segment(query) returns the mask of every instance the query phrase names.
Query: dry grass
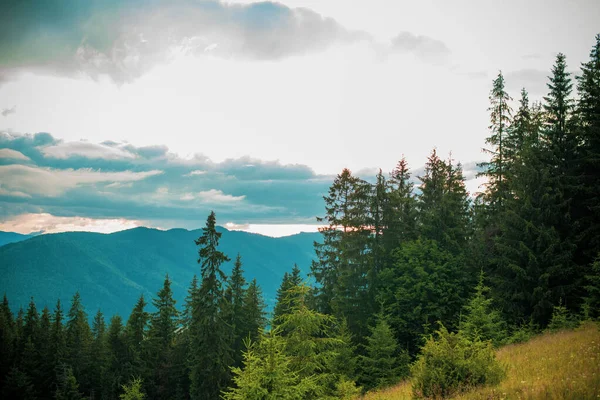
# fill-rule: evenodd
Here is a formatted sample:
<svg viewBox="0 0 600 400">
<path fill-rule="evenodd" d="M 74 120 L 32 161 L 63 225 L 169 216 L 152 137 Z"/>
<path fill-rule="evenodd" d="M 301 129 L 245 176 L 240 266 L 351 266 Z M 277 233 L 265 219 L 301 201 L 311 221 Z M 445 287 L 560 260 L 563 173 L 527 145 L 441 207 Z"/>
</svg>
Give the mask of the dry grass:
<svg viewBox="0 0 600 400">
<path fill-rule="evenodd" d="M 498 350 L 497 357 L 507 368 L 507 376 L 498 386 L 482 388 L 462 394 L 455 399 L 558 399 L 571 400 L 600 399 L 600 331 L 597 324 L 587 323 L 575 330 L 544 334 L 533 339 L 526 343 L 506 346 Z M 363 400 L 390 400 L 411 399 L 411 389 L 410 382 L 406 381 L 394 387 L 365 396 Z"/>
</svg>

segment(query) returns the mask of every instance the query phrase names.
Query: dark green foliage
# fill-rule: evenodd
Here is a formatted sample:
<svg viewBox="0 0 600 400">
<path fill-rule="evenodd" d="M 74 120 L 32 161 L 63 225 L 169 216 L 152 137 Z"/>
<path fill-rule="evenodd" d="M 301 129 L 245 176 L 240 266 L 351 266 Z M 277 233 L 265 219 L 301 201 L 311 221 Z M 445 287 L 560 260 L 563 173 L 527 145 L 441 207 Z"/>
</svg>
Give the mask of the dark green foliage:
<svg viewBox="0 0 600 400">
<path fill-rule="evenodd" d="M 403 244 L 395 253 L 395 267 L 386 271 L 382 274 L 383 285 L 381 291 L 381 297 L 388 302 L 383 304 L 384 310 L 400 344 L 414 354 L 419 346 L 421 335 L 429 333 L 428 326 L 438 320 L 445 321 L 453 325 L 457 324 L 460 311 L 466 301 L 468 278 L 464 267 L 460 260 L 448 251 L 441 249 L 437 242 L 423 239 Z"/>
<path fill-rule="evenodd" d="M 587 285 L 585 286 L 587 293 L 585 304 L 587 311 L 586 317 L 596 318 L 600 318 L 600 252 L 592 266 L 589 274 L 587 277 Z"/>
<path fill-rule="evenodd" d="M 231 335 L 231 327 L 228 323 L 226 311 L 227 305 L 224 293 L 223 284 L 226 278 L 221 269 L 222 264 L 230 259 L 224 253 L 218 250 L 221 233 L 216 231 L 216 218 L 214 212 L 211 212 L 203 229 L 202 234 L 195 242 L 200 248 L 198 262 L 201 266 L 202 283 L 194 300 L 190 330 L 191 341 L 190 352 L 190 367 L 191 395 L 193 399 L 205 399 L 210 400 L 218 397 L 219 393 L 227 387 L 230 377 L 229 366 L 232 362 Z"/>
<path fill-rule="evenodd" d="M 32 400 L 37 399 L 35 392 L 34 386 L 30 377 L 26 374 L 15 367 L 13 367 L 5 378 L 1 393 L 3 398 L 8 399 L 15 399 Z"/>
<path fill-rule="evenodd" d="M 490 148 L 484 150 L 491 156 L 491 161 L 481 164 L 484 169 L 483 175 L 487 177 L 486 191 L 484 195 L 489 210 L 491 214 L 497 213 L 502 211 L 505 201 L 509 196 L 509 191 L 507 179 L 508 170 L 507 155 L 507 143 L 511 149 L 511 144 L 506 142 L 512 115 L 512 111 L 508 103 L 512 100 L 505 90 L 505 82 L 501 71 L 493 82 L 493 87 L 489 95 L 490 105 L 489 109 L 491 123 L 489 127 L 491 135 L 485 139 Z"/>
<path fill-rule="evenodd" d="M 58 384 L 55 394 L 55 400 L 79 400 L 83 398 L 79 390 L 79 386 L 71 368 L 64 366 L 63 369 L 59 375 Z"/>
<path fill-rule="evenodd" d="M 505 375 L 505 370 L 496 359 L 494 350 L 490 342 L 481 341 L 477 339 L 471 340 L 460 333 L 450 333 L 442 324 L 435 337 L 430 335 L 423 347 L 417 360 L 411 369 L 413 392 L 416 397 L 439 398 L 449 397 L 453 394 L 478 386 L 499 383 Z"/>
<path fill-rule="evenodd" d="M 238 254 L 230 277 L 227 283 L 227 288 L 225 292 L 225 297 L 229 307 L 227 311 L 229 314 L 228 322 L 232 329 L 232 338 L 233 366 L 241 366 L 243 346 L 243 339 L 248 336 L 249 328 L 246 323 L 246 316 L 244 308 L 246 295 L 246 281 L 243 275 L 241 256 Z"/>
<path fill-rule="evenodd" d="M 243 300 L 242 312 L 243 314 L 242 322 L 244 327 L 245 328 L 239 332 L 246 338 L 250 338 L 252 340 L 257 340 L 266 325 L 266 321 L 265 304 L 262 295 L 262 291 L 254 278 L 250 283 Z"/>
<path fill-rule="evenodd" d="M 389 386 L 397 382 L 404 377 L 408 375 L 409 356 L 405 351 L 400 349 L 392 331 L 389 325 L 386 321 L 383 315 L 378 315 L 376 325 L 370 328 L 371 334 L 366 338 L 365 355 L 360 358 L 361 379 L 359 383 L 367 390 Z"/>
<path fill-rule="evenodd" d="M 66 326 L 66 362 L 72 369 L 72 374 L 80 385 L 83 392 L 87 392 L 90 388 L 90 373 L 91 359 L 90 354 L 92 339 L 92 335 L 90 327 L 88 323 L 88 318 L 83 306 L 79 293 L 76 293 L 73 297 L 70 309 L 67 315 L 68 319 Z"/>
<path fill-rule="evenodd" d="M 273 317 L 273 323 L 276 324 L 278 319 L 283 315 L 289 313 L 291 309 L 296 303 L 294 300 L 285 300 L 291 296 L 290 288 L 291 289 L 302 284 L 302 279 L 300 275 L 301 274 L 300 270 L 295 263 L 291 273 L 285 272 L 280 286 L 277 292 L 277 301 L 274 308 Z"/>
<path fill-rule="evenodd" d="M 175 306 L 176 302 L 173 298 L 173 293 L 171 289 L 171 282 L 168 275 L 165 278 L 162 288 L 152 302 L 157 311 L 150 315 L 148 334 L 148 339 L 144 342 L 145 359 L 146 367 L 148 371 L 147 386 L 148 396 L 154 399 L 170 399 L 175 391 L 177 379 L 174 373 L 174 363 L 173 354 L 175 342 L 174 339 L 178 325 L 178 312 Z"/>
</svg>

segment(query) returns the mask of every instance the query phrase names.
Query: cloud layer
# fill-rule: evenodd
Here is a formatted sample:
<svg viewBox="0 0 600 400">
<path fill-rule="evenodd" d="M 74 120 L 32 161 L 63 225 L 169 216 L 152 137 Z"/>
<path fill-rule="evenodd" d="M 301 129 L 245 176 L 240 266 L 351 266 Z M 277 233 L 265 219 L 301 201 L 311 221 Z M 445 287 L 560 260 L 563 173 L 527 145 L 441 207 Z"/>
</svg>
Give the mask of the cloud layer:
<svg viewBox="0 0 600 400">
<path fill-rule="evenodd" d="M 346 29 L 333 19 L 304 8 L 293 9 L 278 3 L 264 2 L 241 5 L 212 0 L 177 0 L 168 2 L 156 0 L 86 0 L 54 0 L 39 2 L 9 0 L 9 5 L 4 4 L 0 20 L 0 76 L 5 78 L 22 70 L 43 71 L 69 75 L 81 73 L 94 77 L 105 73 L 119 83 L 134 79 L 156 65 L 167 61 L 180 54 L 200 54 L 209 53 L 223 57 L 266 60 L 279 59 L 303 53 L 322 50 L 336 43 L 350 43 L 370 38 L 366 33 Z"/>
<path fill-rule="evenodd" d="M 196 228 L 201 225 L 210 211 L 215 210 L 222 222 L 233 221 L 240 223 L 314 223 L 316 215 L 322 213 L 322 199 L 334 177 L 317 175 L 305 165 L 283 165 L 276 161 L 267 162 L 246 157 L 215 163 L 200 154 L 186 160 L 170 153 L 165 146 L 138 147 L 125 143 L 106 142 L 99 144 L 84 142 L 66 142 L 58 140 L 48 133 L 21 135 L 0 132 L 0 221 L 10 221 L 23 214 L 49 214 L 55 217 L 144 221 L 151 226 Z M 76 223 L 70 218 L 59 223 Z"/>
</svg>

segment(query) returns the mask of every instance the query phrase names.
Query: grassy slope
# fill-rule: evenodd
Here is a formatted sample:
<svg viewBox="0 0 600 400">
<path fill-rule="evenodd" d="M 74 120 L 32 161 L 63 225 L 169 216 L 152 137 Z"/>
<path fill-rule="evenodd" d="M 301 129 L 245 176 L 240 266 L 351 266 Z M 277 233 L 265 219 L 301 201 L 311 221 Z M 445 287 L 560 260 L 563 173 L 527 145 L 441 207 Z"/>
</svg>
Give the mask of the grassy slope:
<svg viewBox="0 0 600 400">
<path fill-rule="evenodd" d="M 543 334 L 525 343 L 506 346 L 498 350 L 497 357 L 507 368 L 507 378 L 497 386 L 483 388 L 462 394 L 454 399 L 600 399 L 600 330 L 597 324 L 587 323 L 577 330 Z M 395 400 L 411 398 L 410 382 L 404 382 L 395 387 L 365 396 L 364 400 Z"/>
</svg>

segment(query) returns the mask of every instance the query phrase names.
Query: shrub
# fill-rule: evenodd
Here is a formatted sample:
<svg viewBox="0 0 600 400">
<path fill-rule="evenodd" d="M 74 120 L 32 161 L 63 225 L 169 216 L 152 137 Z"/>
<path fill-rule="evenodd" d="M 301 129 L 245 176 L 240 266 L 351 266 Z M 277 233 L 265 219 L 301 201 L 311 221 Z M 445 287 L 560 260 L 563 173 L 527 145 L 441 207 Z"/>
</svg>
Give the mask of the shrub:
<svg viewBox="0 0 600 400">
<path fill-rule="evenodd" d="M 505 375 L 505 370 L 497 360 L 491 342 L 487 341 L 482 341 L 477 338 L 471 340 L 462 333 L 449 333 L 445 327 L 440 324 L 440 329 L 436 332 L 437 337 L 430 336 L 422 349 L 421 353 L 412 367 L 412 389 L 415 396 L 421 398 L 443 398 L 476 386 L 499 383 Z"/>
</svg>

